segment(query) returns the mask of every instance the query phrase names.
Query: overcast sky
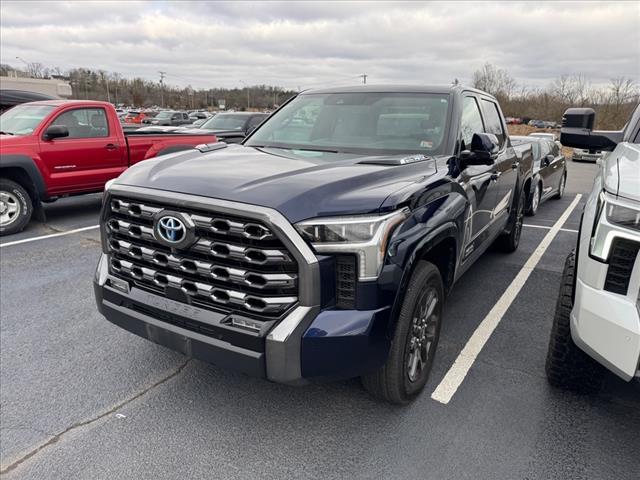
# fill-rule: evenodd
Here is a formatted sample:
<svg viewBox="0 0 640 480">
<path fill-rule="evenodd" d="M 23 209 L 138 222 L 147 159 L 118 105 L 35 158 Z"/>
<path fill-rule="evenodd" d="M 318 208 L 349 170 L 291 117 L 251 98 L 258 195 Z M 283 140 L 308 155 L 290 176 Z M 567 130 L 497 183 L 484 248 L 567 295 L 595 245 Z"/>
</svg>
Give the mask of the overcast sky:
<svg viewBox="0 0 640 480">
<path fill-rule="evenodd" d="M 455 78 L 468 82 L 473 72 L 487 62 L 508 70 L 521 85 L 544 86 L 561 74 L 584 74 L 597 84 L 619 75 L 640 79 L 640 2 L 550 2 L 534 1 L 523 3 L 491 2 L 384 3 L 380 2 L 261 2 L 255 3 L 136 1 L 104 2 L 14 2 L 3 0 L 0 4 L 0 62 L 25 67 L 16 57 L 64 69 L 86 67 L 157 80 L 159 70 L 167 71 L 167 83 L 198 88 L 268 84 L 292 88 L 360 82 L 358 75 L 366 72 L 370 83 L 449 83 Z"/>
</svg>

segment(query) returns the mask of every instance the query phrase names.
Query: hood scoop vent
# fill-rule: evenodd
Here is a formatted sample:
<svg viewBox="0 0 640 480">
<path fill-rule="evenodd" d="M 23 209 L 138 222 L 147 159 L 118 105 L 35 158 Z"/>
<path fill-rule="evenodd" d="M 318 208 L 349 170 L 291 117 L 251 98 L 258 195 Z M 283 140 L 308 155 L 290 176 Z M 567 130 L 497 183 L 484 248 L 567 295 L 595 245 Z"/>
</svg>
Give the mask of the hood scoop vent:
<svg viewBox="0 0 640 480">
<path fill-rule="evenodd" d="M 196 146 L 195 148 L 200 151 L 200 152 L 205 153 L 209 152 L 226 148 L 228 146 L 227 143 L 223 142 L 214 142 L 216 143 L 201 144 Z"/>
<path fill-rule="evenodd" d="M 404 165 L 416 163 L 426 161 L 433 158 L 422 154 L 416 154 L 403 157 L 396 156 L 392 157 L 371 157 L 364 159 L 357 163 L 362 164 L 387 165 L 391 166 Z"/>
</svg>

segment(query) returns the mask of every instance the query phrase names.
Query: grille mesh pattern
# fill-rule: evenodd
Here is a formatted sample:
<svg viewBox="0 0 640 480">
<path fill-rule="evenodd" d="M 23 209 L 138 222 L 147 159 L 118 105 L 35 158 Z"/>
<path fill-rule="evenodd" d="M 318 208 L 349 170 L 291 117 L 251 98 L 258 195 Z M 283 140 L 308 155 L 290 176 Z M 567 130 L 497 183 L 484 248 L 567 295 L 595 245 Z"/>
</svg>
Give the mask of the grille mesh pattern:
<svg viewBox="0 0 640 480">
<path fill-rule="evenodd" d="M 153 234 L 153 217 L 166 207 L 155 203 L 116 197 L 110 199 L 107 211 L 106 228 L 110 273 L 134 282 L 137 286 L 163 295 L 167 287 L 179 289 L 190 298 L 191 303 L 197 306 L 223 312 L 241 312 L 253 318 L 278 319 L 298 301 L 298 268 L 293 256 L 267 225 L 248 219 L 232 217 L 221 213 L 179 208 L 167 206 L 170 210 L 187 214 L 196 226 L 196 242 L 187 250 L 171 249 L 158 242 Z"/>
<path fill-rule="evenodd" d="M 611 292 L 626 295 L 627 293 L 633 267 L 640 247 L 640 243 L 624 239 L 617 238 L 613 241 L 604 289 Z"/>
<path fill-rule="evenodd" d="M 348 255 L 344 256 L 340 256 L 336 258 L 336 307 L 344 309 L 351 309 L 355 308 L 356 285 L 356 260 L 354 256 Z"/>
</svg>

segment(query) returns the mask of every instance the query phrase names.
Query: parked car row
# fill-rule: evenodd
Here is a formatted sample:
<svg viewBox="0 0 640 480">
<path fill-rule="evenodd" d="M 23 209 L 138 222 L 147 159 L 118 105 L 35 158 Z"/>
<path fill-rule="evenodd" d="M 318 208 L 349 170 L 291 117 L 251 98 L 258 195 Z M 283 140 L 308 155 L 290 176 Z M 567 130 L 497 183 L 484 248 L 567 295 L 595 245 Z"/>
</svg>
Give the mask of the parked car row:
<svg viewBox="0 0 640 480">
<path fill-rule="evenodd" d="M 560 126 L 557 122 L 532 119 L 528 123 L 529 126 L 533 126 L 533 127 L 546 129 L 559 128 Z"/>
<path fill-rule="evenodd" d="M 216 142 L 216 136 L 207 130 L 186 130 L 182 132 L 146 132 L 142 130 L 124 131 L 112 104 L 104 102 L 53 100 L 27 103 L 16 106 L 0 115 L 0 236 L 19 232 L 25 227 L 34 213 L 41 218 L 44 214 L 40 203 L 55 201 L 58 197 L 103 191 L 106 182 L 116 177 L 133 164 L 160 155 L 192 148 L 197 145 Z"/>
</svg>

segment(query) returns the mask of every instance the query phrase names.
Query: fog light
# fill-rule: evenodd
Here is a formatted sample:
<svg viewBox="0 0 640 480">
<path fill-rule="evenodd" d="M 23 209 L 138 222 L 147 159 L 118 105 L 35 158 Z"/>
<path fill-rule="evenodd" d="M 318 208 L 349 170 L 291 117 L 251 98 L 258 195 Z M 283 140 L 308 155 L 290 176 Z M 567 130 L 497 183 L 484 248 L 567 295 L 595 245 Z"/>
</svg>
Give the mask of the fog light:
<svg viewBox="0 0 640 480">
<path fill-rule="evenodd" d="M 124 293 L 128 294 L 129 292 L 129 283 L 123 280 L 111 277 L 110 279 L 109 277 L 109 282 L 112 287 Z"/>
</svg>

